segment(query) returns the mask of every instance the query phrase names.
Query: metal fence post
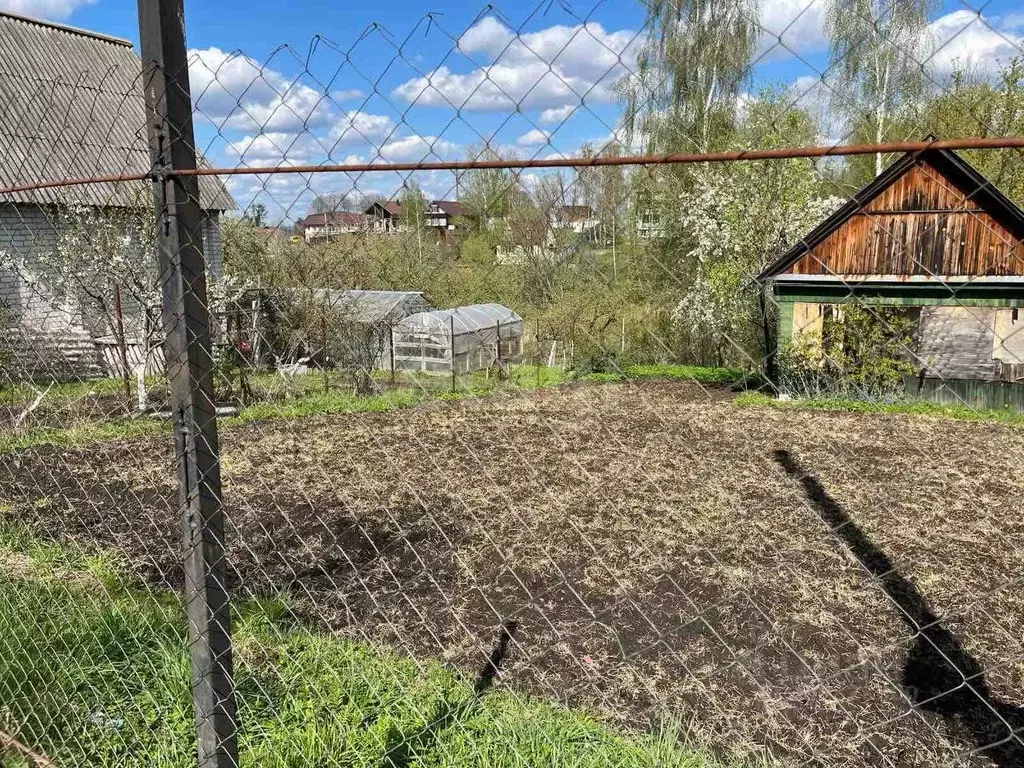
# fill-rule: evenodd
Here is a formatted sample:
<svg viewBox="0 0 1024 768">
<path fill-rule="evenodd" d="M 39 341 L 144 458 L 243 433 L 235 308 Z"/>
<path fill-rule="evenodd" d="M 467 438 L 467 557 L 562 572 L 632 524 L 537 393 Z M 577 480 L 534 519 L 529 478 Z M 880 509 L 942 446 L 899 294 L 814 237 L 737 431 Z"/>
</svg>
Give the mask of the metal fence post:
<svg viewBox="0 0 1024 768">
<path fill-rule="evenodd" d="M 140 35 L 149 142 L 155 174 L 154 187 L 166 346 L 166 362 L 174 424 L 184 556 L 185 597 L 192 671 L 192 684 L 197 730 L 197 752 L 199 768 L 234 768 L 238 765 L 237 731 L 228 598 L 225 586 L 224 530 L 216 414 L 213 396 L 210 317 L 207 292 L 198 181 L 195 176 L 177 176 L 175 172 L 196 167 L 182 0 L 138 0 Z"/>
<path fill-rule="evenodd" d="M 452 392 L 455 392 L 457 385 L 455 342 L 454 313 L 455 309 L 450 316 L 450 341 L 451 349 L 450 353 L 451 357 L 451 386 Z"/>
</svg>

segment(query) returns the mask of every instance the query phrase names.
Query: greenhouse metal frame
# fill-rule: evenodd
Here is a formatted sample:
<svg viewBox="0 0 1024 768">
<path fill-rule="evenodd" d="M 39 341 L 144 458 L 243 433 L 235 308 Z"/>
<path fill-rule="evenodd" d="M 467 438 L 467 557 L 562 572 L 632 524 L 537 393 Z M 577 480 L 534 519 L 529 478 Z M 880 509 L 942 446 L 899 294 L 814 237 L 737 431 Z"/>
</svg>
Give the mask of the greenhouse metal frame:
<svg viewBox="0 0 1024 768">
<path fill-rule="evenodd" d="M 472 305 L 450 309 L 422 312 L 405 317 L 396 324 L 393 331 L 394 366 L 396 370 L 442 373 L 467 373 L 521 360 L 523 351 L 523 320 L 515 311 L 500 304 Z"/>
</svg>

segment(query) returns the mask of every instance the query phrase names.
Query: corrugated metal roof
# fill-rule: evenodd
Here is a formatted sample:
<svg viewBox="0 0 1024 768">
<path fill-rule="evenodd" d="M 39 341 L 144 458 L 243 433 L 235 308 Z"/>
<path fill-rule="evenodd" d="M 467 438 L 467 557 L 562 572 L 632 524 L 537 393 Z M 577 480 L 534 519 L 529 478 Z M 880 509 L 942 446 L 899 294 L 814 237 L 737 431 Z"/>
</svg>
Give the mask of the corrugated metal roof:
<svg viewBox="0 0 1024 768">
<path fill-rule="evenodd" d="M 0 187 L 11 187 L 64 179 L 149 172 L 151 165 L 145 129 L 145 113 L 140 63 L 129 42 L 0 11 Z M 132 207 L 151 204 L 153 186 L 148 181 L 93 184 L 19 192 L 0 197 L 0 201 L 41 204 L 74 202 L 100 206 Z M 201 207 L 222 210 L 237 207 L 221 181 L 214 177 L 199 178 Z"/>
<path fill-rule="evenodd" d="M 321 289 L 314 292 L 318 299 L 325 300 L 327 306 L 338 311 L 348 320 L 352 322 L 372 324 L 397 320 L 401 314 L 400 309 L 407 301 L 414 300 L 421 306 L 426 303 L 422 292 L 367 290 L 358 289 L 342 290 Z"/>
</svg>

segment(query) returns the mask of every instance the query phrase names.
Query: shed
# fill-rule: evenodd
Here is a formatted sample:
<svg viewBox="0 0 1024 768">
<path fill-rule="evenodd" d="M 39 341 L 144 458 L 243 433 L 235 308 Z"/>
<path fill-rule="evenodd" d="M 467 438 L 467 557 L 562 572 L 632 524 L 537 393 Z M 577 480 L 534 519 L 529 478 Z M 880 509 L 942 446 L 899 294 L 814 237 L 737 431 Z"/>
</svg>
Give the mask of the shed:
<svg viewBox="0 0 1024 768">
<path fill-rule="evenodd" d="M 0 93 L 4 93 L 0 122 L 0 144 L 3 148 L 0 188 L 26 186 L 46 181 L 150 172 L 151 164 L 147 136 L 140 61 L 130 41 L 0 11 Z M 151 226 L 152 186 L 150 181 L 96 183 L 20 191 L 0 196 L 0 300 L 3 304 L 7 363 L 23 375 L 68 379 L 111 372 L 109 350 L 114 329 L 108 312 L 98 308 L 111 286 L 71 285 L 57 273 L 52 257 L 70 227 L 62 212 L 72 207 L 121 220 L 126 212 L 138 211 L 142 226 Z M 199 178 L 204 249 L 211 272 L 218 274 L 222 264 L 219 214 L 236 206 L 223 184 L 215 177 Z M 134 356 L 147 326 L 141 304 L 134 301 L 129 285 L 122 286 L 124 334 Z M 155 265 L 155 253 L 139 251 L 140 273 Z"/>
<path fill-rule="evenodd" d="M 852 301 L 863 305 L 907 307 L 909 316 L 917 322 L 916 347 L 910 354 L 920 373 L 907 384 L 925 397 L 986 407 L 1024 405 L 1024 318 L 1018 314 L 1024 303 L 1024 212 L 954 151 L 929 149 L 904 155 L 761 273 L 760 279 L 770 281 L 779 310 L 779 339 L 782 346 L 798 335 L 820 329 L 824 315 Z"/>
<path fill-rule="evenodd" d="M 350 289 L 346 290 L 323 289 L 314 292 L 315 299 L 326 308 L 331 319 L 331 338 L 328 342 L 328 349 L 336 363 L 345 366 L 355 366 L 369 370 L 393 370 L 392 333 L 396 325 L 407 316 L 431 310 L 432 306 L 423 292 Z"/>
<path fill-rule="evenodd" d="M 523 320 L 515 311 L 500 304 L 491 303 L 418 313 L 401 320 L 394 328 L 395 366 L 397 370 L 467 373 L 522 359 Z"/>
</svg>

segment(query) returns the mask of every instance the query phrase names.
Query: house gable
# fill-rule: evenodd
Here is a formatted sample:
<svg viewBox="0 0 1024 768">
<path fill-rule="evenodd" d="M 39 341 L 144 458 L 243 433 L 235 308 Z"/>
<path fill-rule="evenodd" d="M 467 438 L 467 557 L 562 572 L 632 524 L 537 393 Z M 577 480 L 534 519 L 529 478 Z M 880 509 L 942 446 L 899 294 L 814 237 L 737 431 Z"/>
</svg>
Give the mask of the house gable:
<svg viewBox="0 0 1024 768">
<path fill-rule="evenodd" d="M 148 173 L 153 168 L 146 133 L 146 115 L 142 81 L 142 65 L 130 42 L 84 30 L 0 11 L 0 92 L 3 96 L 0 112 L 0 139 L 4 162 L 0 163 L 0 189 L 27 187 L 46 182 Z M 147 208 L 152 206 L 152 182 L 141 180 L 25 189 L 0 195 L 0 203 L 59 205 L 74 203 L 100 208 Z M 222 182 L 212 175 L 198 178 L 200 206 L 209 211 L 231 210 L 237 206 Z"/>
<path fill-rule="evenodd" d="M 929 150 L 905 155 L 760 275 L 782 281 L 803 279 L 841 281 L 937 281 L 979 278 L 1024 278 L 1024 213 L 970 165 L 953 152 Z"/>
</svg>

